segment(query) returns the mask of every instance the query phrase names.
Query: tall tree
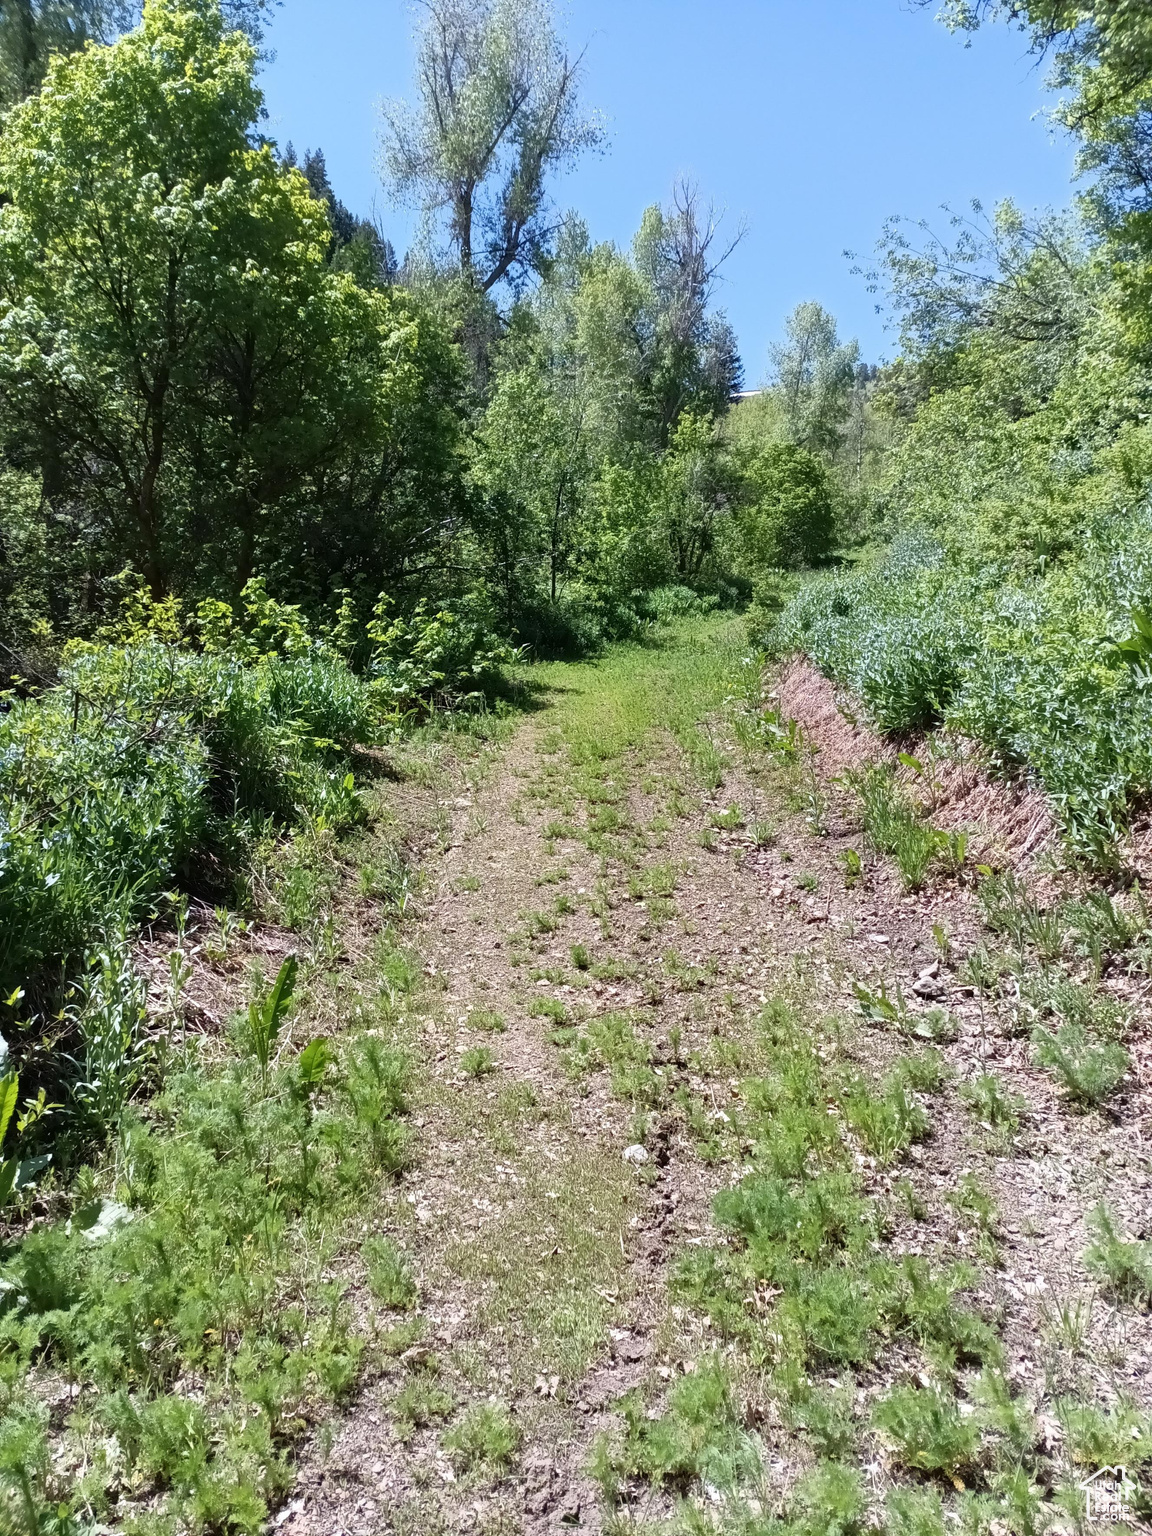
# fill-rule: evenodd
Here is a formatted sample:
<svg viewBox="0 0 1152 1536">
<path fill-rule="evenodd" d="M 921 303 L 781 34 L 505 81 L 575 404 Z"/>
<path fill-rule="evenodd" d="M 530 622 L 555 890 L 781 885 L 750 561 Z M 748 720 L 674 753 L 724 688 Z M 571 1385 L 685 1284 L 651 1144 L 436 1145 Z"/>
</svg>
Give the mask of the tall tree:
<svg viewBox="0 0 1152 1536">
<path fill-rule="evenodd" d="M 720 218 L 713 204 L 704 204 L 697 188 L 687 181 L 676 184 L 669 208 L 652 207 L 647 211 L 633 246 L 636 267 L 648 285 L 652 301 L 653 329 L 649 378 L 656 404 L 661 448 L 667 446 L 680 414 L 689 408 L 700 414 L 722 414 L 741 383 L 742 373 L 735 337 L 724 315 L 711 310 L 721 268 L 745 235 L 742 225 L 726 240 L 720 239 Z"/>
<path fill-rule="evenodd" d="M 328 263 L 336 270 L 349 272 L 363 287 L 390 286 L 398 277 L 398 263 L 391 243 L 372 220 L 355 216 L 332 189 L 323 150 L 306 150 L 302 163 L 298 159 L 290 142 L 283 155 L 283 163 L 291 168 L 299 167 L 314 197 L 326 207 L 332 231 Z"/>
<path fill-rule="evenodd" d="M 389 551 L 400 562 L 424 553 L 453 513 L 442 461 L 455 455 L 455 431 L 441 407 L 453 370 L 438 356 L 437 331 L 384 293 L 369 293 L 326 266 L 329 220 L 300 173 L 280 166 L 268 146 L 251 147 L 261 99 L 254 82 L 255 48 L 240 31 L 226 29 L 217 0 L 146 0 L 142 25 L 117 42 L 51 61 L 47 89 L 12 109 L 0 144 L 0 404 L 9 459 L 41 475 L 50 509 L 72 520 L 94 578 L 131 562 L 155 592 L 240 586 L 258 569 L 280 568 L 295 588 L 319 589 L 342 562 L 356 579 L 375 580 Z M 396 512 L 399 483 L 412 522 Z"/>
<path fill-rule="evenodd" d="M 835 318 L 814 301 L 798 305 L 786 322 L 786 341 L 772 349 L 775 380 L 789 439 L 808 450 L 832 453 L 840 442 L 841 428 L 849 412 L 851 391 L 860 352 L 856 342 L 839 343 Z"/>
<path fill-rule="evenodd" d="M 431 237 L 439 230 L 466 286 L 487 295 L 501 283 L 521 283 L 546 248 L 552 233 L 547 214 L 548 177 L 599 142 L 602 131 L 596 119 L 582 116 L 578 96 L 580 59 L 570 59 L 557 38 L 549 0 L 420 0 L 424 18 L 418 41 L 418 106 L 393 101 L 384 108 L 383 170 L 393 189 L 421 210 Z"/>
</svg>

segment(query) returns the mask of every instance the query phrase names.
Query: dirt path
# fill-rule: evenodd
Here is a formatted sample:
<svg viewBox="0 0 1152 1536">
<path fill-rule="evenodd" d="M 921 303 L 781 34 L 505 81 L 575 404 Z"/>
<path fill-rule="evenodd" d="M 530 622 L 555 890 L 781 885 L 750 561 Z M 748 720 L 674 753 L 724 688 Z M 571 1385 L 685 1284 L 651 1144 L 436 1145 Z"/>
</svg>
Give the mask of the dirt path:
<svg viewBox="0 0 1152 1536">
<path fill-rule="evenodd" d="M 975 1303 L 1002 1320 L 1008 1378 L 1039 1408 L 1061 1390 L 1147 1396 L 1152 1359 L 1146 1315 L 1101 1301 L 1083 1271 L 1084 1214 L 1105 1197 L 1138 1228 L 1149 1196 L 1147 1082 L 1134 1082 L 1115 1118 L 1074 1115 L 1032 1065 L 1028 1049 L 955 974 L 980 932 L 971 891 L 954 882 L 910 898 L 880 861 L 848 889 L 841 859 L 861 838 L 832 795 L 820 812 L 825 836 L 812 836 L 811 787 L 717 735 L 687 736 L 677 722 L 716 711 L 722 691 L 655 657 L 637 657 L 626 673 L 572 668 L 483 779 L 451 767 L 434 788 L 442 828 L 407 939 L 422 958 L 427 982 L 411 1023 L 420 1076 L 413 1103 L 415 1157 L 378 1222 L 412 1256 L 419 1310 L 375 1324 L 379 1364 L 351 1411 L 312 1445 L 302 1464 L 297 1494 L 277 1521 L 290 1536 L 637 1530 L 673 1515 L 685 1485 L 671 1478 L 629 1488 L 627 1525 L 592 1475 L 598 1437 L 617 1433 L 619 1400 L 635 1390 L 649 1418 L 717 1341 L 706 1316 L 676 1303 L 668 1283 L 683 1254 L 725 1245 L 712 1217 L 713 1197 L 747 1170 L 746 1084 L 764 1065 L 759 1016 L 765 1000 L 785 992 L 812 1012 L 859 1018 L 855 984 L 907 988 L 916 1018 L 938 1003 L 951 1009 L 954 1037 L 941 1042 L 955 1085 L 994 1071 L 1028 1102 L 1019 1133 L 994 1145 L 955 1091 L 931 1095 L 931 1133 L 899 1159 L 856 1156 L 868 1195 L 911 1213 L 891 1216 L 884 1239 L 893 1253 L 985 1254 Z M 784 1424 L 759 1367 L 738 1364 L 746 1423 L 762 1437 L 771 1492 L 779 1497 L 813 1460 L 812 1442 Z M 845 1063 L 874 1077 L 908 1051 L 907 1032 L 857 1024 L 836 1035 Z M 1088 1297 L 1083 1335 L 1062 1351 L 1048 1324 L 1053 1302 Z M 901 1364 L 882 1359 L 859 1374 L 860 1415 Z M 978 1219 L 955 1198 L 965 1179 L 989 1191 L 999 1215 Z M 650 690 L 667 686 L 669 732 Z"/>
</svg>

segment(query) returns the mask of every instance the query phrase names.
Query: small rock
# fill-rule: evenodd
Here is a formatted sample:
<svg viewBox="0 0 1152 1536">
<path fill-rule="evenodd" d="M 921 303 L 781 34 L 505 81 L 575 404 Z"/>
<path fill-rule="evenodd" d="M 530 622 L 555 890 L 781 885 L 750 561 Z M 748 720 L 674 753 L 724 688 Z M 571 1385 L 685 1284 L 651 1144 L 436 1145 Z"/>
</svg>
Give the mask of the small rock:
<svg viewBox="0 0 1152 1536">
<path fill-rule="evenodd" d="M 637 1166 L 645 1164 L 649 1160 L 649 1155 L 645 1147 L 640 1144 L 634 1144 L 624 1149 L 623 1156 L 624 1160 Z"/>
</svg>

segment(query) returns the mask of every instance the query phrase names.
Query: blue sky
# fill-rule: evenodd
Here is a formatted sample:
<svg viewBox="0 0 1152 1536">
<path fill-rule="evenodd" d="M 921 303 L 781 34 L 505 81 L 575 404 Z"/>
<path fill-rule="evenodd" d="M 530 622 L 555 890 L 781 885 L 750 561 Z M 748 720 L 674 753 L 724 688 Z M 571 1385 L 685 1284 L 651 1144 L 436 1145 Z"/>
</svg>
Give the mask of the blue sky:
<svg viewBox="0 0 1152 1536">
<path fill-rule="evenodd" d="M 556 203 L 582 212 L 594 238 L 628 243 L 646 205 L 666 198 L 676 177 L 686 174 L 750 231 L 728 265 L 720 299 L 738 332 L 749 384 L 762 378 L 785 315 L 800 301 L 817 298 L 837 315 L 843 336 L 857 336 L 870 360 L 893 354 L 894 343 L 843 251 L 870 252 L 885 218 L 894 212 L 947 225 L 939 205 L 1013 197 L 1027 207 L 1067 202 L 1073 151 L 1044 121 L 1043 69 L 1027 54 L 1022 35 L 1002 27 L 986 29 L 967 46 L 906 0 L 574 0 L 561 14 L 564 33 L 575 50 L 587 45 L 584 98 L 607 118 L 608 153 L 587 159 L 556 187 Z M 376 213 L 402 255 L 412 216 L 390 205 L 375 170 L 379 99 L 411 94 L 413 13 L 404 0 L 285 0 L 268 39 L 277 52 L 264 74 L 270 134 L 282 143 L 324 148 L 334 188 L 356 213 Z"/>
</svg>

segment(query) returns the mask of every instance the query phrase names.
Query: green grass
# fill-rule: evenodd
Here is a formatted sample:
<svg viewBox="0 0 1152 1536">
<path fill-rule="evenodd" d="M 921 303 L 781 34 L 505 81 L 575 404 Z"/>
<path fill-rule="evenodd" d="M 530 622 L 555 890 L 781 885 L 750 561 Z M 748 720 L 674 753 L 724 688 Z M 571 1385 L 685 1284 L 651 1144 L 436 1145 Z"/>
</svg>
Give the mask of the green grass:
<svg viewBox="0 0 1152 1536">
<path fill-rule="evenodd" d="M 653 643 L 615 645 L 597 662 L 549 663 L 531 668 L 532 685 L 551 693 L 550 711 L 573 768 L 585 771 L 615 762 L 628 752 L 642 752 L 667 731 L 675 738 L 694 777 L 707 787 L 722 772 L 723 758 L 703 726 L 728 695 L 730 681 L 745 645 L 741 624 L 730 617 L 716 616 L 682 622 L 658 633 Z"/>
</svg>

